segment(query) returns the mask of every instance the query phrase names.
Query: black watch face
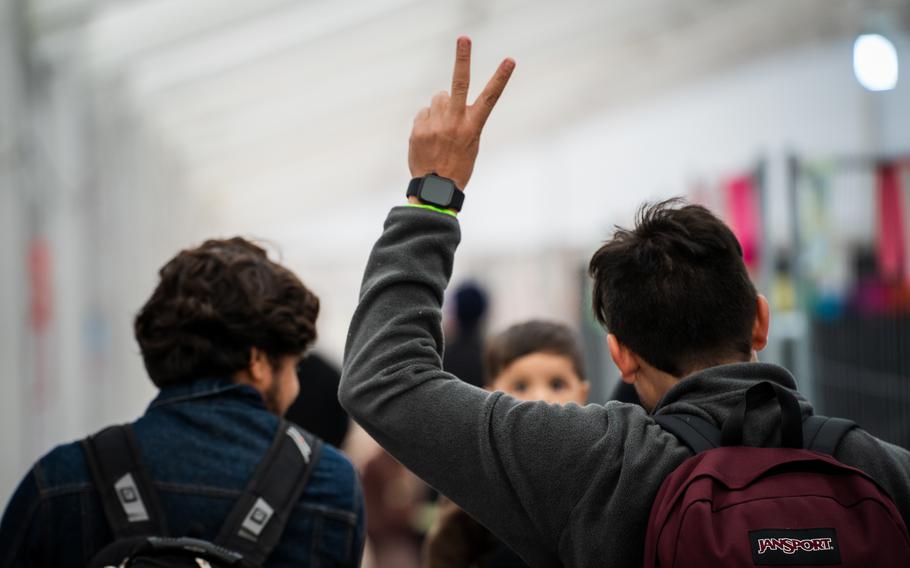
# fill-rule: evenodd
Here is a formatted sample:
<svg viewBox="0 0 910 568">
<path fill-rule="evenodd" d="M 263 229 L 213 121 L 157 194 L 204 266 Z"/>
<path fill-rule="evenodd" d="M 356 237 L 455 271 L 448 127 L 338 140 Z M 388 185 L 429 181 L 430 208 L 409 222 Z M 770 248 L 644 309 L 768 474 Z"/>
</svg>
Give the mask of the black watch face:
<svg viewBox="0 0 910 568">
<path fill-rule="evenodd" d="M 429 175 L 424 178 L 420 193 L 420 198 L 425 201 L 445 207 L 450 205 L 455 190 L 454 185 L 451 181 L 433 175 Z"/>
</svg>

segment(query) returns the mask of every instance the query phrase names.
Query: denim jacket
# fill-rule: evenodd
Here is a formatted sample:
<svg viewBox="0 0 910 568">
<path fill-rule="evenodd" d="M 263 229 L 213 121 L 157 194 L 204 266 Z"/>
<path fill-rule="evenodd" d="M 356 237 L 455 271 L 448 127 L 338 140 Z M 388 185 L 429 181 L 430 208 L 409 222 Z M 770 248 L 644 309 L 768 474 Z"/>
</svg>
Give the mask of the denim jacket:
<svg viewBox="0 0 910 568">
<path fill-rule="evenodd" d="M 257 390 L 222 380 L 204 379 L 164 389 L 133 426 L 141 453 L 164 508 L 171 536 L 192 536 L 212 541 L 272 440 L 278 425 L 277 417 L 267 411 Z M 59 446 L 38 461 L 19 486 L 8 505 L 0 525 L 0 566 L 82 566 L 112 539 L 78 441 Z M 277 547 L 269 558 L 266 566 L 359 567 L 364 538 L 364 507 L 361 489 L 354 468 L 341 453 L 327 444 Z"/>
</svg>

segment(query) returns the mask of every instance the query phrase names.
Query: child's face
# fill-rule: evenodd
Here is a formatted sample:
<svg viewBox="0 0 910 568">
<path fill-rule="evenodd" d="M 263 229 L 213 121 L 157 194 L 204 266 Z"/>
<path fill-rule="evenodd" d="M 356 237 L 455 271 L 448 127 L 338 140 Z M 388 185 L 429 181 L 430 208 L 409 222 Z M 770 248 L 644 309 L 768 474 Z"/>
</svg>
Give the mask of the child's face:
<svg viewBox="0 0 910 568">
<path fill-rule="evenodd" d="M 583 405 L 587 402 L 589 384 L 579 378 L 570 359 L 564 356 L 545 352 L 539 352 L 526 355 L 515 360 L 498 374 L 490 386 L 491 389 L 505 392 L 521 400 L 540 400 L 551 403 L 563 404 L 571 402 Z"/>
</svg>

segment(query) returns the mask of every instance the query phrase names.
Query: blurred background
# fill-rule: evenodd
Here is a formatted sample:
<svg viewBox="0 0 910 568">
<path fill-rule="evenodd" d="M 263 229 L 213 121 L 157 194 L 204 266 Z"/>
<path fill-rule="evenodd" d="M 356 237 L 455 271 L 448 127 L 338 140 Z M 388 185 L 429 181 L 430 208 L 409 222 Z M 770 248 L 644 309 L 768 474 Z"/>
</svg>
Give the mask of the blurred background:
<svg viewBox="0 0 910 568">
<path fill-rule="evenodd" d="M 483 329 L 494 332 L 522 319 L 541 316 L 567 322 L 583 335 L 593 378 L 592 400 L 603 402 L 617 381 L 588 307 L 586 260 L 617 224 L 630 225 L 640 202 L 679 195 L 709 206 L 735 227 L 757 286 L 773 303 L 772 342 L 762 358 L 789 366 L 822 413 L 851 417 L 878 436 L 910 445 L 910 6 L 907 0 L 655 0 L 649 2 L 508 0 L 376 0 L 353 2 L 295 0 L 2 0 L 0 8 L 0 360 L 4 368 L 0 409 L 0 494 L 6 499 L 31 462 L 56 444 L 138 416 L 154 394 L 131 334 L 132 317 L 155 286 L 157 269 L 177 251 L 212 236 L 245 235 L 261 240 L 323 298 L 318 352 L 339 364 L 366 257 L 389 208 L 402 202 L 407 182 L 407 141 L 412 118 L 436 91 L 449 88 L 455 38 L 464 33 L 474 38 L 473 91 L 476 95 L 503 56 L 513 56 L 519 67 L 488 124 L 461 221 L 464 235 L 453 283 L 473 281 L 489 295 Z"/>
</svg>

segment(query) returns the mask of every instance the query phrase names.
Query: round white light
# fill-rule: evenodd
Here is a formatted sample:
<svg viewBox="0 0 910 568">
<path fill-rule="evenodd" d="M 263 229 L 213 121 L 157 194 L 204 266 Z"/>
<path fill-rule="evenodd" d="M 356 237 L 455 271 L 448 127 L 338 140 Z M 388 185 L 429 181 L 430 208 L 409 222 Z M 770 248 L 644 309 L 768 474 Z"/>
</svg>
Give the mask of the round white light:
<svg viewBox="0 0 910 568">
<path fill-rule="evenodd" d="M 891 41 L 879 34 L 865 34 L 859 36 L 855 41 L 853 53 L 853 60 L 855 76 L 861 85 L 868 90 L 873 91 L 891 90 L 896 86 L 898 78 L 898 57 L 895 47 Z"/>
</svg>

